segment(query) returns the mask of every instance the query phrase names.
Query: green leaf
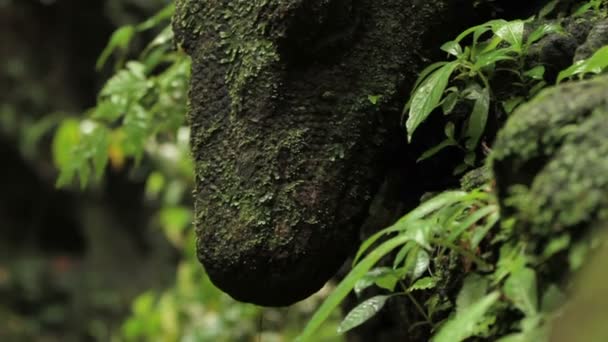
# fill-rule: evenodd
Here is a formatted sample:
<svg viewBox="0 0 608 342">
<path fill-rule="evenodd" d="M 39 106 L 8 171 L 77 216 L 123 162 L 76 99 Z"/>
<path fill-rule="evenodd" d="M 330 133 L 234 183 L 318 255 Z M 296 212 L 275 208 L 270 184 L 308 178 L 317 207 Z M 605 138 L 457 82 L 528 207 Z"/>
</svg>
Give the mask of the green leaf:
<svg viewBox="0 0 608 342">
<path fill-rule="evenodd" d="M 368 100 L 374 105 L 378 104 L 379 100 L 381 99 L 382 95 L 368 95 Z"/>
<path fill-rule="evenodd" d="M 410 240 L 409 236 L 400 235 L 388 240 L 380 245 L 372 251 L 355 266 L 348 274 L 337 286 L 332 293 L 323 303 L 315 313 L 297 339 L 297 341 L 303 342 L 313 340 L 315 333 L 353 288 L 356 282 L 366 274 L 368 270 L 382 258 L 398 247 Z"/>
<path fill-rule="evenodd" d="M 559 24 L 553 23 L 546 23 L 541 25 L 532 32 L 528 37 L 526 42 L 527 46 L 528 46 L 541 39 L 547 35 L 553 33 L 562 32 L 563 28 Z"/>
<path fill-rule="evenodd" d="M 426 201 L 397 221 L 395 224 L 376 233 L 362 243 L 354 259 L 353 266 L 369 248 L 383 236 L 390 233 L 398 232 L 407 230 L 413 227 L 415 228 L 420 226 L 420 219 L 428 215 L 445 206 L 458 202 L 472 195 L 463 191 L 446 191 Z M 408 240 L 414 240 L 413 235 L 407 235 Z"/>
<path fill-rule="evenodd" d="M 571 77 L 575 75 L 583 73 L 586 68 L 586 65 L 587 61 L 585 60 L 581 60 L 576 62 L 571 66 L 561 71 L 558 75 L 558 77 L 556 83 L 560 83 L 563 79 Z"/>
<path fill-rule="evenodd" d="M 536 315 L 538 310 L 537 285 L 535 271 L 529 268 L 522 268 L 512 273 L 503 286 L 505 296 L 511 300 L 516 307 L 528 316 Z"/>
<path fill-rule="evenodd" d="M 467 140 L 465 146 L 468 150 L 474 150 L 478 144 L 481 137 L 484 133 L 489 113 L 490 99 L 489 88 L 483 88 L 483 89 L 476 100 L 471 114 L 468 119 L 466 134 Z"/>
<path fill-rule="evenodd" d="M 537 66 L 524 72 L 523 75 L 530 78 L 534 80 L 543 80 L 544 78 L 545 70 L 545 66 L 543 65 L 539 65 Z"/>
<path fill-rule="evenodd" d="M 512 48 L 502 48 L 504 49 L 492 50 L 481 54 L 476 58 L 474 66 L 475 70 L 479 70 L 490 65 L 496 64 L 496 62 L 504 60 L 511 60 L 515 59 L 508 53 L 514 52 Z"/>
<path fill-rule="evenodd" d="M 396 269 L 400 267 L 402 263 L 406 258 L 412 250 L 414 247 L 418 247 L 414 241 L 409 241 L 401 248 L 395 257 L 394 261 L 393 262 L 393 269 Z"/>
<path fill-rule="evenodd" d="M 415 260 L 411 274 L 411 280 L 415 280 L 419 278 L 428 271 L 430 263 L 430 257 L 429 253 L 422 249 L 420 249 L 415 255 Z M 410 254 L 413 255 L 415 254 Z"/>
<path fill-rule="evenodd" d="M 452 41 L 451 41 L 444 43 L 440 48 L 441 50 L 446 52 L 451 55 L 457 57 L 461 56 L 463 52 L 462 48 L 458 42 Z"/>
<path fill-rule="evenodd" d="M 568 259 L 570 270 L 573 271 L 577 270 L 582 267 L 587 258 L 590 251 L 590 247 L 588 242 L 584 241 L 580 241 L 573 245 L 569 252 Z"/>
<path fill-rule="evenodd" d="M 413 95 L 421 83 L 433 72 L 447 64 L 449 62 L 441 61 L 432 64 L 428 66 L 420 72 L 420 73 L 412 89 L 410 96 L 410 98 L 406 104 L 404 108 L 404 114 L 409 109 L 413 98 Z"/>
<path fill-rule="evenodd" d="M 458 102 L 459 98 L 459 94 L 456 92 L 450 92 L 444 99 L 442 102 L 442 110 L 445 115 L 447 115 L 451 113 L 455 107 Z"/>
<path fill-rule="evenodd" d="M 552 12 L 553 12 L 559 0 L 553 0 L 549 2 L 539 11 L 539 16 L 538 14 L 539 19 L 545 18 L 548 15 Z"/>
<path fill-rule="evenodd" d="M 521 96 L 515 96 L 517 97 L 512 97 L 503 102 L 502 101 L 503 108 L 507 114 L 509 114 L 513 112 L 519 105 L 525 101 L 525 98 Z"/>
<path fill-rule="evenodd" d="M 563 79 L 577 75 L 583 75 L 587 73 L 600 74 L 608 65 L 608 45 L 601 48 L 594 53 L 590 58 L 576 62 L 575 64 L 559 73 L 557 83 L 560 83 Z"/>
<path fill-rule="evenodd" d="M 457 313 L 462 313 L 466 312 L 469 308 L 477 302 L 481 300 L 486 294 L 489 287 L 489 282 L 486 278 L 479 275 L 473 272 L 464 279 L 462 288 L 458 294 L 456 301 L 456 307 Z"/>
<path fill-rule="evenodd" d="M 444 149 L 451 146 L 457 146 L 458 144 L 455 140 L 448 138 L 437 145 L 427 150 L 417 159 L 417 163 L 425 160 L 435 155 Z"/>
<path fill-rule="evenodd" d="M 521 51 L 523 39 L 524 29 L 524 22 L 520 20 L 515 20 L 507 23 L 503 25 L 499 25 L 493 28 L 494 34 L 510 44 L 516 51 Z"/>
<path fill-rule="evenodd" d="M 471 239 L 471 249 L 477 248 L 482 240 L 486 237 L 487 233 L 493 228 L 500 219 L 500 215 L 498 210 L 496 210 L 486 218 L 486 221 L 483 226 L 479 227 L 475 230 Z"/>
<path fill-rule="evenodd" d="M 406 126 L 408 134 L 408 140 L 411 141 L 413 134 L 418 126 L 422 123 L 439 104 L 450 77 L 452 73 L 459 64 L 456 62 L 452 62 L 445 65 L 434 72 L 424 81 L 420 85 L 416 90 L 413 95 Z"/>
<path fill-rule="evenodd" d="M 542 255 L 545 260 L 549 259 L 556 254 L 565 250 L 570 246 L 571 240 L 570 235 L 566 233 L 558 237 L 551 239 L 545 248 Z"/>
<path fill-rule="evenodd" d="M 126 50 L 127 47 L 135 33 L 135 26 L 128 25 L 120 28 L 115 31 L 112 35 L 110 39 L 108 44 L 102 52 L 96 63 L 96 69 L 99 70 L 104 66 L 107 60 L 116 49 L 121 49 Z"/>
<path fill-rule="evenodd" d="M 493 276 L 494 280 L 494 284 L 497 284 L 510 274 L 517 272 L 525 267 L 527 262 L 527 258 L 525 254 L 521 245 L 514 246 L 505 244 L 500 249 L 500 256 L 497 264 L 497 268 Z"/>
<path fill-rule="evenodd" d="M 165 20 L 170 20 L 174 12 L 175 8 L 175 4 L 169 4 L 162 9 L 157 13 L 145 21 L 137 25 L 137 30 L 142 31 L 150 29 L 155 27 Z"/>
<path fill-rule="evenodd" d="M 392 291 L 394 290 L 396 283 L 401 279 L 398 275 L 396 270 L 386 267 L 379 267 L 371 270 L 355 284 L 354 291 L 356 295 L 360 295 L 362 291 L 371 286 L 375 284 L 379 287 Z"/>
<path fill-rule="evenodd" d="M 493 292 L 471 305 L 465 310 L 457 314 L 447 321 L 431 339 L 432 342 L 460 342 L 474 335 L 477 331 L 477 326 L 484 318 L 487 312 L 494 304 L 499 299 L 500 295 L 498 292 Z"/>
<path fill-rule="evenodd" d="M 437 283 L 437 278 L 433 277 L 425 277 L 420 279 L 419 279 L 412 285 L 408 288 L 408 291 L 425 290 L 430 289 L 435 287 Z"/>
<path fill-rule="evenodd" d="M 72 154 L 75 146 L 77 146 L 81 139 L 80 126 L 80 121 L 73 119 L 66 119 L 60 125 L 55 134 L 52 145 L 53 156 L 54 164 L 62 173 L 67 171 L 66 169 L 72 158 Z"/>
<path fill-rule="evenodd" d="M 542 297 L 541 304 L 541 310 L 545 313 L 551 313 L 560 308 L 566 302 L 567 298 L 566 294 L 562 291 L 555 284 L 551 284 L 544 292 Z"/>
<path fill-rule="evenodd" d="M 380 295 L 371 298 L 361 303 L 348 313 L 347 315 L 341 323 L 338 328 L 338 333 L 342 334 L 364 323 L 378 313 L 384 306 L 386 302 L 391 296 L 384 295 Z"/>
<path fill-rule="evenodd" d="M 467 215 L 465 219 L 461 222 L 457 224 L 455 228 L 451 230 L 449 237 L 447 237 L 447 241 L 451 242 L 455 241 L 458 237 L 474 225 L 485 217 L 493 213 L 498 211 L 498 207 L 495 205 L 488 205 Z"/>
</svg>

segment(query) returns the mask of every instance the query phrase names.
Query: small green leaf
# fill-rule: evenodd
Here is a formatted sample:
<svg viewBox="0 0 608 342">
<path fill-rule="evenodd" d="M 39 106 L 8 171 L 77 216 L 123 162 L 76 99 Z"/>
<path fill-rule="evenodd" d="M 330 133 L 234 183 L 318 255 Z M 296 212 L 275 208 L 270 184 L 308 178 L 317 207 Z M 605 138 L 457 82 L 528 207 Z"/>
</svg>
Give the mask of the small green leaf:
<svg viewBox="0 0 608 342">
<path fill-rule="evenodd" d="M 565 78 L 571 77 L 577 75 L 583 75 L 587 73 L 600 74 L 608 65 L 608 45 L 601 48 L 594 53 L 590 58 L 576 62 L 575 64 L 559 73 L 557 83 L 559 83 Z"/>
<path fill-rule="evenodd" d="M 552 12 L 553 12 L 559 0 L 553 0 L 548 3 L 539 11 L 539 16 L 538 14 L 539 19 L 545 18 L 548 15 Z"/>
<path fill-rule="evenodd" d="M 381 244 L 373 250 L 354 267 L 349 273 L 337 286 L 332 293 L 323 303 L 315 313 L 306 326 L 296 341 L 304 342 L 312 340 L 315 333 L 340 303 L 348 294 L 352 289 L 357 281 L 366 274 L 368 270 L 372 267 L 382 258 L 398 247 L 411 240 L 409 236 L 399 235 L 388 240 Z"/>
<path fill-rule="evenodd" d="M 347 315 L 341 323 L 338 328 L 338 333 L 342 334 L 364 323 L 378 313 L 384 306 L 386 301 L 392 296 L 380 295 L 371 298 L 361 303 L 348 313 Z"/>
<path fill-rule="evenodd" d="M 503 102 L 502 101 L 503 108 L 507 114 L 511 114 L 519 105 L 525 101 L 525 98 L 521 96 L 515 96 L 517 97 L 512 97 Z"/>
<path fill-rule="evenodd" d="M 484 133 L 489 113 L 490 99 L 489 89 L 484 87 L 479 96 L 476 100 L 471 114 L 467 122 L 467 127 L 466 134 L 467 140 L 465 146 L 468 150 L 474 150 L 478 144 L 481 137 Z"/>
<path fill-rule="evenodd" d="M 493 28 L 494 34 L 510 44 L 516 51 L 521 51 L 523 39 L 524 29 L 524 22 L 520 20 L 514 20 L 502 25 Z"/>
<path fill-rule="evenodd" d="M 455 130 L 455 125 L 453 122 L 449 122 L 445 125 L 444 129 L 444 133 L 446 136 L 446 137 L 451 139 L 454 140 Z"/>
<path fill-rule="evenodd" d="M 571 240 L 570 235 L 566 233 L 558 237 L 551 239 L 545 248 L 543 252 L 543 257 L 545 260 L 550 258 L 556 254 L 565 250 L 570 246 Z"/>
<path fill-rule="evenodd" d="M 383 267 L 379 267 L 371 270 L 355 284 L 354 289 L 355 294 L 359 295 L 367 288 L 375 284 L 379 287 L 392 291 L 394 290 L 396 284 L 401 278 L 397 275 L 397 271 L 391 268 Z"/>
<path fill-rule="evenodd" d="M 520 245 L 513 246 L 505 244 L 500 249 L 500 256 L 497 264 L 497 268 L 493 276 L 494 280 L 494 284 L 497 284 L 510 274 L 517 272 L 525 267 L 527 262 L 527 258 Z"/>
<path fill-rule="evenodd" d="M 484 318 L 489 309 L 495 304 L 501 295 L 497 292 L 493 292 L 472 304 L 465 310 L 456 314 L 456 315 L 449 319 L 431 339 L 432 342 L 458 342 L 463 341 L 468 338 L 475 335 L 478 330 L 477 326 Z"/>
<path fill-rule="evenodd" d="M 458 294 L 456 301 L 456 307 L 457 313 L 462 313 L 467 311 L 470 307 L 483 298 L 486 294 L 489 287 L 489 282 L 486 278 L 479 275 L 473 272 L 464 279 L 462 288 Z"/>
<path fill-rule="evenodd" d="M 459 98 L 459 94 L 456 92 L 450 92 L 444 99 L 442 102 L 442 110 L 445 115 L 447 115 L 451 113 L 455 107 L 458 102 Z"/>
<path fill-rule="evenodd" d="M 511 300 L 516 307 L 529 317 L 537 314 L 538 303 L 537 290 L 536 273 L 531 268 L 522 268 L 512 273 L 503 286 L 505 296 Z"/>
<path fill-rule="evenodd" d="M 120 28 L 115 31 L 112 35 L 110 39 L 108 44 L 102 52 L 96 63 L 96 67 L 99 71 L 105 64 L 107 60 L 113 52 L 117 49 L 121 49 L 126 50 L 127 47 L 135 33 L 135 27 L 128 25 Z"/>
<path fill-rule="evenodd" d="M 57 130 L 55 134 L 52 146 L 54 165 L 63 173 L 72 158 L 72 154 L 75 146 L 77 146 L 81 138 L 80 127 L 80 121 L 73 119 L 65 119 Z"/>
<path fill-rule="evenodd" d="M 427 272 L 430 264 L 430 257 L 429 253 L 422 249 L 420 249 L 416 255 L 414 266 L 411 273 L 411 280 L 415 280 Z"/>
<path fill-rule="evenodd" d="M 551 284 L 544 292 L 542 297 L 541 304 L 541 310 L 545 313 L 551 313 L 559 308 L 566 302 L 567 298 L 566 294 L 562 291 L 555 284 Z"/>
<path fill-rule="evenodd" d="M 474 66 L 475 70 L 479 70 L 490 65 L 495 65 L 498 61 L 507 60 L 512 60 L 515 58 L 508 53 L 514 52 L 512 48 L 502 48 L 504 49 L 492 50 L 481 54 L 476 58 Z"/>
<path fill-rule="evenodd" d="M 427 150 L 418 158 L 416 162 L 418 163 L 430 158 L 438 153 L 444 149 L 451 146 L 458 146 L 457 142 L 452 139 L 448 138 L 437 145 Z"/>
<path fill-rule="evenodd" d="M 451 41 L 444 43 L 440 48 L 441 50 L 446 52 L 451 55 L 457 57 L 461 56 L 463 52 L 462 48 L 458 42 L 452 41 Z"/>
<path fill-rule="evenodd" d="M 368 95 L 368 99 L 373 105 L 377 105 L 382 96 L 383 95 Z"/>
<path fill-rule="evenodd" d="M 425 290 L 430 289 L 435 287 L 437 283 L 437 279 L 433 277 L 425 277 L 418 280 L 412 285 L 408 288 L 408 291 Z"/>
<path fill-rule="evenodd" d="M 413 98 L 413 95 L 421 83 L 433 72 L 449 63 L 445 61 L 441 61 L 432 64 L 428 66 L 420 72 L 419 76 L 415 82 L 410 95 L 410 98 L 404 107 L 404 114 L 410 108 L 411 102 Z"/>
<path fill-rule="evenodd" d="M 532 32 L 528 37 L 526 42 L 527 46 L 528 46 L 541 39 L 547 35 L 553 33 L 562 32 L 563 28 L 559 24 L 551 23 L 547 23 L 541 25 Z"/>
<path fill-rule="evenodd" d="M 413 96 L 408 117 L 406 124 L 408 135 L 408 140 L 411 141 L 413 134 L 418 126 L 424 121 L 439 104 L 450 77 L 452 73 L 459 64 L 455 62 L 451 62 L 443 66 L 434 72 L 424 81 L 420 85 L 416 90 Z"/>
<path fill-rule="evenodd" d="M 544 78 L 545 70 L 545 66 L 543 65 L 539 65 L 529 70 L 525 71 L 523 75 L 528 77 L 534 80 L 543 80 Z"/>
</svg>

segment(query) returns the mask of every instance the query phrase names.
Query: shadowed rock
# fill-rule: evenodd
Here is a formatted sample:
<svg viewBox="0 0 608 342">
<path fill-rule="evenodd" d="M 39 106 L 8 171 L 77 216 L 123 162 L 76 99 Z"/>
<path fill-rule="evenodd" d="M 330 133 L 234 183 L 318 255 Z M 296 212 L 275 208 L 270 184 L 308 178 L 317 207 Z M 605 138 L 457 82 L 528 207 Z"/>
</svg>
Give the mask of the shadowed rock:
<svg viewBox="0 0 608 342">
<path fill-rule="evenodd" d="M 193 69 L 190 94 L 191 107 L 189 117 L 192 133 L 191 145 L 196 167 L 195 207 L 198 256 L 215 284 L 238 300 L 273 306 L 289 305 L 317 291 L 336 271 L 356 245 L 356 232 L 366 214 L 371 198 L 382 178 L 389 127 L 399 127 L 399 111 L 406 96 L 403 87 L 414 82 L 416 71 L 429 61 L 421 59 L 425 46 L 435 47 L 471 22 L 462 14 L 475 13 L 468 2 L 380 0 L 242 0 L 221 1 L 178 0 L 173 24 L 179 44 L 193 57 Z M 461 26 L 445 31 L 455 18 Z M 381 95 L 380 102 L 370 101 L 369 96 Z"/>
</svg>

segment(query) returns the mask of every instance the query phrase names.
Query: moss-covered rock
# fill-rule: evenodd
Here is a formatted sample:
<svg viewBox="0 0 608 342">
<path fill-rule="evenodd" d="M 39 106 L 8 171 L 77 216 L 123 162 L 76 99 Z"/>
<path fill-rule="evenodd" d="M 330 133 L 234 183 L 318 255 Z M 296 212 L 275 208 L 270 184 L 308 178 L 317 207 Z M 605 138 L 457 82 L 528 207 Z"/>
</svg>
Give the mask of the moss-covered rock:
<svg viewBox="0 0 608 342">
<path fill-rule="evenodd" d="M 546 90 L 534 100 L 518 109 L 499 133 L 492 156 L 492 162 L 504 214 L 515 216 L 528 232 L 545 236 L 568 229 L 588 225 L 608 218 L 608 76 L 602 76 L 591 80 L 569 83 Z"/>
<path fill-rule="evenodd" d="M 387 127 L 399 127 L 400 109 L 405 98 L 404 88 L 415 80 L 416 73 L 425 63 L 420 57 L 427 47 L 435 47 L 472 22 L 465 14 L 479 15 L 470 4 L 458 1 L 344 0 L 252 0 L 222 1 L 178 0 L 173 25 L 178 42 L 193 58 L 193 70 L 190 94 L 191 108 L 189 118 L 192 129 L 192 150 L 196 165 L 195 199 L 199 257 L 214 283 L 238 300 L 265 305 L 286 305 L 310 295 L 326 282 L 356 247 L 357 230 L 367 213 L 371 197 L 382 180 L 384 151 L 387 143 Z M 379 101 L 370 101 L 370 95 L 382 95 Z M 443 29 L 454 25 L 451 31 Z"/>
</svg>

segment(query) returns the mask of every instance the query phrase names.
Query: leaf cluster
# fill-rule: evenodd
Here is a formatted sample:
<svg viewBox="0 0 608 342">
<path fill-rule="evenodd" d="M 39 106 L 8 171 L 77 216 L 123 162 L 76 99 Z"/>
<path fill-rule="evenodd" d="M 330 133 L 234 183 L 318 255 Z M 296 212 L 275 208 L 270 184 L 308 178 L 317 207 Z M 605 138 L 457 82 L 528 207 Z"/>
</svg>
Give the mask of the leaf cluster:
<svg viewBox="0 0 608 342">
<path fill-rule="evenodd" d="M 103 65 L 110 55 L 126 48 L 135 33 L 163 24 L 166 26 L 146 48 L 137 59 L 123 64 L 117 63 L 118 70 L 105 84 L 99 93 L 96 106 L 87 111 L 82 119 L 73 118 L 64 120 L 57 131 L 53 143 L 54 161 L 60 172 L 57 182 L 58 186 L 70 185 L 75 177 L 79 177 L 81 187 L 85 187 L 92 179 L 100 180 L 108 163 L 114 168 L 121 169 L 130 158 L 140 161 L 150 144 L 157 145 L 164 141 L 176 141 L 179 130 L 184 124 L 187 99 L 187 87 L 190 76 L 190 60 L 185 54 L 173 49 L 173 32 L 167 23 L 174 8 L 170 5 L 150 19 L 139 25 L 120 28 L 113 35 L 108 45 L 99 59 L 98 66 Z"/>
<path fill-rule="evenodd" d="M 493 103 L 496 101 L 491 85 L 492 80 L 497 71 L 507 71 L 515 74 L 521 87 L 529 89 L 532 94 L 545 85 L 543 81 L 544 67 L 540 66 L 524 71 L 524 59 L 531 45 L 550 33 L 561 31 L 559 25 L 545 23 L 526 35 L 525 28 L 526 21 L 519 20 L 507 21 L 500 19 L 469 28 L 453 40 L 442 45 L 441 49 L 454 59 L 431 64 L 421 72 L 414 86 L 404 110 L 407 119 L 405 124 L 409 141 L 411 141 L 417 129 L 436 109 L 440 109 L 448 118 L 444 130 L 445 140 L 422 154 L 419 161 L 429 158 L 446 148 L 451 146 L 458 147 L 466 153 L 465 161 L 454 172 L 460 173 L 475 165 L 476 159 L 475 152 L 484 134 Z M 507 99 L 503 104 L 507 112 L 512 111 L 524 98 Z M 470 109 L 463 119 L 455 114 L 459 105 Z M 466 40 L 471 43 L 465 45 Z"/>
</svg>

